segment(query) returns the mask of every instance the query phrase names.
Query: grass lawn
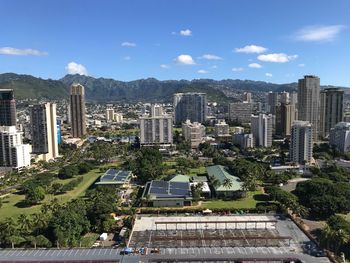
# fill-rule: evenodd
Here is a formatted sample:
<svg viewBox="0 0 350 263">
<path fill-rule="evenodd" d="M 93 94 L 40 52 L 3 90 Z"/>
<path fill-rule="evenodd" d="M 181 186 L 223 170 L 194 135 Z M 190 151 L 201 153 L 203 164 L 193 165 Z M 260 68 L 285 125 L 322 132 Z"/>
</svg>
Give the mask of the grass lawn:
<svg viewBox="0 0 350 263">
<path fill-rule="evenodd" d="M 230 201 L 219 200 L 207 201 L 202 202 L 202 207 L 205 209 L 225 209 L 223 208 L 230 209 L 246 209 L 255 208 L 257 203 L 259 202 L 254 197 L 254 195 L 261 195 L 263 191 L 260 190 L 252 192 L 248 192 L 246 197 L 243 198 L 238 200 Z"/>
<path fill-rule="evenodd" d="M 45 199 L 44 199 L 43 203 L 49 203 L 52 199 L 57 198 L 60 203 L 64 203 L 70 200 L 84 195 L 85 191 L 89 188 L 102 173 L 100 172 L 99 168 L 96 168 L 87 173 L 83 175 L 79 175 L 71 179 L 61 180 L 58 179 L 54 181 L 65 184 L 74 179 L 79 177 L 83 177 L 83 181 L 75 188 L 73 190 L 60 195 L 55 195 L 47 194 Z M 18 193 L 13 193 L 3 198 L 3 205 L 0 209 L 0 220 L 9 217 L 16 217 L 22 214 L 32 214 L 40 211 L 41 204 L 29 207 L 17 207 L 16 204 L 24 200 L 26 196 L 17 194 Z"/>
</svg>

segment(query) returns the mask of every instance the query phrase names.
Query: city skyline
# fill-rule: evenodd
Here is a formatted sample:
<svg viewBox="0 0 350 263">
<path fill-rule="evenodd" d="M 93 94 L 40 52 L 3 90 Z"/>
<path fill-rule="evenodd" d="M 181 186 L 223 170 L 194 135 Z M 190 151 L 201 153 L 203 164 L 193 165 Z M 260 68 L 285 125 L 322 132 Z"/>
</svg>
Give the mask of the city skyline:
<svg viewBox="0 0 350 263">
<path fill-rule="evenodd" d="M 39 77 L 58 79 L 69 73 L 75 73 L 97 77 L 103 77 L 126 81 L 143 78 L 154 77 L 161 80 L 170 79 L 196 79 L 201 78 L 224 79 L 247 79 L 281 83 L 295 82 L 301 76 L 311 74 L 319 76 L 322 80 L 322 85 L 350 86 L 347 48 L 350 38 L 348 27 L 350 20 L 347 13 L 350 3 L 346 1 L 337 0 L 332 5 L 314 1 L 303 2 L 295 1 L 288 6 L 278 1 L 261 2 L 223 1 L 219 5 L 212 1 L 179 1 L 175 3 L 156 1 L 126 3 L 106 1 L 98 5 L 90 1 L 31 2 L 17 1 L 3 1 L 3 9 L 7 11 L 0 17 L 0 23 L 8 25 L 0 29 L 2 37 L 0 41 L 0 73 L 11 72 L 34 75 Z M 313 13 L 309 17 L 306 13 Z"/>
</svg>

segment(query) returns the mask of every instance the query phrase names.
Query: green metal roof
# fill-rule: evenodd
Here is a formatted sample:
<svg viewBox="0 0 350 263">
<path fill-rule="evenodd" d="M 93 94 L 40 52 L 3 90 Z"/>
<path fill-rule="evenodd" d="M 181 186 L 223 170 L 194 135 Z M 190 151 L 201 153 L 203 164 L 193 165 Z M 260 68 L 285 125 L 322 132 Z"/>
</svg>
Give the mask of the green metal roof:
<svg viewBox="0 0 350 263">
<path fill-rule="evenodd" d="M 226 191 L 224 192 L 231 191 L 238 191 L 242 190 L 242 183 L 238 177 L 232 175 L 227 172 L 224 166 L 218 165 L 214 165 L 216 166 L 211 166 L 206 168 L 209 178 L 214 177 L 221 183 L 219 185 L 215 187 L 215 191 Z M 232 183 L 232 186 L 228 188 L 223 186 L 225 179 L 230 179 Z"/>
<path fill-rule="evenodd" d="M 172 176 L 172 178 L 168 181 L 175 182 L 184 182 L 188 183 L 190 178 L 188 178 L 190 177 L 185 175 L 179 174 Z"/>
</svg>

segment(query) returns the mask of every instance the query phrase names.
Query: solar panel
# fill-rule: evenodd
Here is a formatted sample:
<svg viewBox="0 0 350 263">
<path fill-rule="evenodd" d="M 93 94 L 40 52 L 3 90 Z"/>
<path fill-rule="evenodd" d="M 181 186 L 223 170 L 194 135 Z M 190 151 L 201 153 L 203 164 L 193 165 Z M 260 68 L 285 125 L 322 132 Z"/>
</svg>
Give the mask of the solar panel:
<svg viewBox="0 0 350 263">
<path fill-rule="evenodd" d="M 188 189 L 188 183 L 184 182 L 170 182 L 170 187 L 172 188 L 187 189 Z"/>
<path fill-rule="evenodd" d="M 171 189 L 170 192 L 172 195 L 182 196 L 186 196 L 190 195 L 190 192 L 188 190 L 182 189 Z"/>
<path fill-rule="evenodd" d="M 153 186 L 150 190 L 150 193 L 153 194 L 158 194 L 156 195 L 161 194 L 166 194 L 168 193 L 166 188 L 155 188 Z"/>
<path fill-rule="evenodd" d="M 157 187 L 168 188 L 168 186 L 169 182 L 165 181 L 152 181 L 152 186 L 150 187 Z"/>
</svg>

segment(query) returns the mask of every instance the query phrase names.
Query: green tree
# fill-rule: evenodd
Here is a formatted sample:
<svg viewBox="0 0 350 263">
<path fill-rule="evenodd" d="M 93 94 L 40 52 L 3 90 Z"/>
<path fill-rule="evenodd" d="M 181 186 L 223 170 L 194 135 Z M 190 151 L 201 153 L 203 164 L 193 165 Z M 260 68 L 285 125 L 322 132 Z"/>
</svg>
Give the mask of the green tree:
<svg viewBox="0 0 350 263">
<path fill-rule="evenodd" d="M 157 148 L 149 147 L 143 147 L 136 153 L 136 157 L 134 161 L 133 160 L 134 173 L 140 181 L 144 183 L 150 180 L 153 180 L 158 178 L 162 175 L 163 171 L 163 158 L 161 154 Z"/>
<path fill-rule="evenodd" d="M 228 189 L 232 187 L 233 185 L 233 183 L 231 179 L 227 178 L 225 178 L 222 185 L 223 185 L 224 188 Z"/>
<path fill-rule="evenodd" d="M 43 200 L 44 200 L 45 196 L 45 191 L 43 187 L 41 186 L 35 186 L 35 187 L 28 189 L 28 190 L 25 197 L 25 202 L 30 205 L 38 204 L 39 203 Z"/>
</svg>

